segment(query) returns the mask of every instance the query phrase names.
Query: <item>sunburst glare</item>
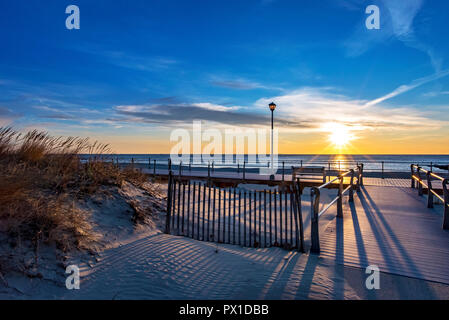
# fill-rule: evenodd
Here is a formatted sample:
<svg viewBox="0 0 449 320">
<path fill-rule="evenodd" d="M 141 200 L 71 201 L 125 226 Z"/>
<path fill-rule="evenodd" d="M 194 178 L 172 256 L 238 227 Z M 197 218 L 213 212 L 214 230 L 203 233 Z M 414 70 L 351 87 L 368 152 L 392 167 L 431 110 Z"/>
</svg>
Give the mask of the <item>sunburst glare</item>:
<svg viewBox="0 0 449 320">
<path fill-rule="evenodd" d="M 347 145 L 353 140 L 355 139 L 355 137 L 348 127 L 342 124 L 336 123 L 329 123 L 331 124 L 327 124 L 325 128 L 329 132 L 328 139 L 335 147 L 341 148 Z"/>
</svg>

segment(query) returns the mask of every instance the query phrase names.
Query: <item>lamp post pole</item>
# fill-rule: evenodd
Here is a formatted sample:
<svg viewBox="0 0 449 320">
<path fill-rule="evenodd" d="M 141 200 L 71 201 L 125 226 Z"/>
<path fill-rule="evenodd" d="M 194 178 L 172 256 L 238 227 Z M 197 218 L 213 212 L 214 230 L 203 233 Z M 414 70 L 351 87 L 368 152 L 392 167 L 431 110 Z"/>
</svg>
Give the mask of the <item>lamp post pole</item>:
<svg viewBox="0 0 449 320">
<path fill-rule="evenodd" d="M 270 176 L 270 180 L 274 180 L 275 179 L 274 172 L 274 159 L 273 152 L 274 146 L 273 148 L 274 138 L 274 111 L 276 107 L 276 103 L 275 105 L 273 102 L 269 104 L 269 107 L 271 111 L 271 168 L 272 173 Z"/>
</svg>

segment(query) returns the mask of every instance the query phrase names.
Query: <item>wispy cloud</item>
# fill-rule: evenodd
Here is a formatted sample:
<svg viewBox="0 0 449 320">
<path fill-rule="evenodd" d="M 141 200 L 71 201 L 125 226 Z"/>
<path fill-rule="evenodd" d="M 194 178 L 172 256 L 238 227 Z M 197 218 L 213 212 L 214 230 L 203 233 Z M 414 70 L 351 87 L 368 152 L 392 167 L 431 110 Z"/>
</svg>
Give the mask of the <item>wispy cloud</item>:
<svg viewBox="0 0 449 320">
<path fill-rule="evenodd" d="M 433 67 L 435 72 L 439 72 L 442 66 L 443 60 L 432 46 L 417 38 L 414 28 L 414 22 L 423 5 L 424 1 L 420 0 L 395 1 L 385 0 L 380 0 L 374 3 L 380 7 L 381 30 L 366 30 L 364 21 L 360 21 L 353 34 L 344 44 L 348 55 L 351 56 L 358 56 L 364 53 L 375 45 L 384 44 L 393 39 L 399 40 L 409 47 L 419 50 L 427 54 Z M 352 6 L 356 5 L 351 2 L 346 2 Z M 366 20 L 366 14 L 361 17 Z"/>
<path fill-rule="evenodd" d="M 423 96 L 426 97 L 431 97 L 429 98 L 436 97 L 442 95 L 449 95 L 449 91 L 430 91 L 432 92 L 424 93 Z"/>
<path fill-rule="evenodd" d="M 0 106 L 0 126 L 6 126 L 10 125 L 13 121 L 21 117 L 23 115 L 14 112 L 8 108 Z"/>
<path fill-rule="evenodd" d="M 265 85 L 258 82 L 242 78 L 232 79 L 223 78 L 215 76 L 210 80 L 210 84 L 214 86 L 230 89 L 239 90 L 247 90 L 262 89 L 282 91 L 284 90 L 282 88 L 268 85 Z"/>
<path fill-rule="evenodd" d="M 266 109 L 268 103 L 274 100 L 279 105 L 275 112 L 282 118 L 289 118 L 291 122 L 300 121 L 304 121 L 317 125 L 312 129 L 307 127 L 306 131 L 322 131 L 326 124 L 335 122 L 344 124 L 351 127 L 352 130 L 362 131 L 379 129 L 392 131 L 413 129 L 417 130 L 433 128 L 437 128 L 449 124 L 443 121 L 432 119 L 429 114 L 425 114 L 413 108 L 407 107 L 387 107 L 380 105 L 380 101 L 375 104 L 364 100 L 351 99 L 351 98 L 340 94 L 336 94 L 329 88 L 302 88 L 285 95 L 260 99 L 256 102 L 256 106 L 260 109 Z"/>
<path fill-rule="evenodd" d="M 447 70 L 441 71 L 429 76 L 417 79 L 413 81 L 407 85 L 402 85 L 397 88 L 391 92 L 381 97 L 368 102 L 365 105 L 365 107 L 372 106 L 380 103 L 384 101 L 395 97 L 399 95 L 414 89 L 427 83 L 431 82 L 449 75 L 449 69 Z"/>
<path fill-rule="evenodd" d="M 189 125 L 195 120 L 200 120 L 232 126 L 254 126 L 267 125 L 269 122 L 269 116 L 259 112 L 253 112 L 251 113 L 238 111 L 242 107 L 230 107 L 222 106 L 210 103 L 196 103 L 192 104 L 162 105 L 118 106 L 114 108 L 118 116 L 107 119 L 119 123 L 143 123 L 167 126 L 180 124 Z M 286 119 L 278 119 L 279 125 L 287 127 L 309 127 L 312 126 L 304 121 L 291 121 Z"/>
<path fill-rule="evenodd" d="M 211 84 L 215 86 L 220 87 L 231 89 L 244 90 L 249 90 L 261 88 L 265 88 L 265 87 L 256 82 L 251 82 L 246 80 L 240 79 L 238 80 L 214 80 L 210 82 Z"/>
<path fill-rule="evenodd" d="M 173 58 L 169 57 L 145 55 L 141 55 L 125 51 L 111 50 L 107 50 L 103 48 L 86 45 L 85 46 L 73 48 L 77 51 L 96 56 L 101 57 L 104 62 L 121 67 L 141 71 L 158 71 L 172 67 L 180 63 L 179 61 Z"/>
</svg>

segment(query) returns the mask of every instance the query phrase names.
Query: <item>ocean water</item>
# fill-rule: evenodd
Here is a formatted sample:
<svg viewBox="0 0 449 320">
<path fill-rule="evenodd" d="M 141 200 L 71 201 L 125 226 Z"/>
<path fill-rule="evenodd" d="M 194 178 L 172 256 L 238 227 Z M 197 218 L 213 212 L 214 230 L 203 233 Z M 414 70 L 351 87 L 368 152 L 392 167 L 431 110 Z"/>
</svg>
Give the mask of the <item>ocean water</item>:
<svg viewBox="0 0 449 320">
<path fill-rule="evenodd" d="M 423 166 L 423 168 L 428 169 L 432 166 L 434 172 L 446 172 L 448 171 L 436 169 L 433 164 L 449 165 L 449 155 L 291 155 L 283 154 L 278 156 L 278 167 L 281 168 L 283 164 L 287 168 L 294 166 L 322 166 L 329 170 L 353 168 L 358 163 L 363 163 L 366 171 L 377 172 L 381 172 L 383 167 L 384 172 L 410 172 L 410 164 L 417 164 Z M 155 160 L 157 167 L 167 166 L 170 154 L 117 154 L 110 156 L 106 156 L 119 163 L 132 163 L 146 165 L 153 167 Z M 265 157 L 262 161 L 254 161 L 254 157 L 246 155 L 236 156 L 232 156 L 232 164 L 225 160 L 225 156 L 220 155 L 215 158 L 211 157 L 216 169 L 233 168 L 243 165 L 243 161 L 245 161 L 246 168 L 259 168 L 263 166 L 268 166 L 269 157 Z M 183 166 L 188 166 L 190 161 L 192 167 L 208 167 L 208 161 L 199 162 L 194 160 L 192 155 L 189 162 L 187 155 L 187 160 L 183 162 Z M 173 166 L 180 163 L 173 159 Z M 83 155 L 83 158 L 88 158 L 90 155 Z"/>
</svg>

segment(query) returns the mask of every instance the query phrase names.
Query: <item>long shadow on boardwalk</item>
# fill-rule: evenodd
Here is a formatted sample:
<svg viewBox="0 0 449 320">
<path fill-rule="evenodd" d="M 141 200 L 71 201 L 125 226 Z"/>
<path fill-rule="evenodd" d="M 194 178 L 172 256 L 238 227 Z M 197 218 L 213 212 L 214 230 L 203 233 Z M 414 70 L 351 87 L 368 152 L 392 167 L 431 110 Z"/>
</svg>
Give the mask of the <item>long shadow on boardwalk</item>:
<svg viewBox="0 0 449 320">
<path fill-rule="evenodd" d="M 418 278 L 422 278 L 423 276 L 419 268 L 415 263 L 413 259 L 407 252 L 407 251 L 401 243 L 400 239 L 396 236 L 395 232 L 389 225 L 382 212 L 374 202 L 365 188 L 364 187 L 359 195 L 360 201 L 365 211 L 367 217 L 371 225 L 374 234 L 383 254 L 388 265 L 394 265 L 398 262 L 397 259 L 393 258 L 389 250 L 392 250 L 391 242 L 384 238 L 389 237 L 395 248 L 399 249 L 399 253 L 405 262 L 406 266 L 413 270 Z M 382 232 L 378 222 L 379 221 L 383 226 L 385 231 Z"/>
</svg>

